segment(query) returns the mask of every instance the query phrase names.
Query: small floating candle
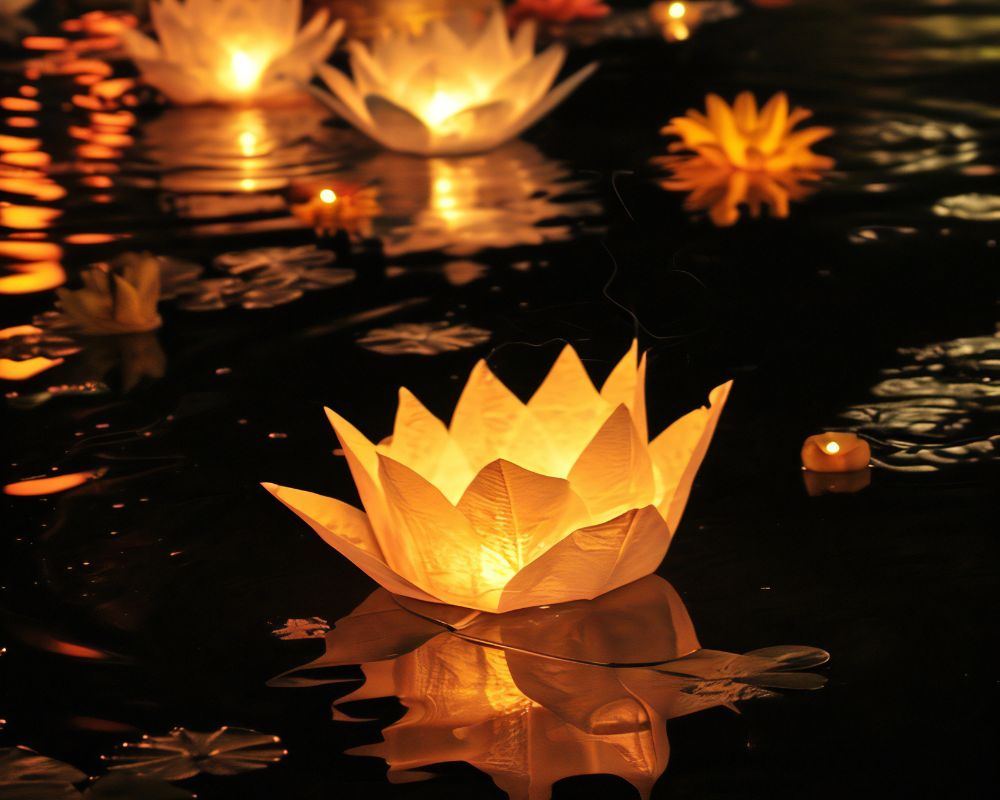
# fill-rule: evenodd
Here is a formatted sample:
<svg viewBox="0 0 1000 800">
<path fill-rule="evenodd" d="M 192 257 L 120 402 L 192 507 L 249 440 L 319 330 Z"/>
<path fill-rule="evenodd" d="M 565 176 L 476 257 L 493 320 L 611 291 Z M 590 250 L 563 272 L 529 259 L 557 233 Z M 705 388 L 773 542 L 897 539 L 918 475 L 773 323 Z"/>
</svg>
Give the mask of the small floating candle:
<svg viewBox="0 0 1000 800">
<path fill-rule="evenodd" d="M 806 439 L 801 452 L 803 467 L 813 472 L 834 473 L 842 473 L 859 471 L 867 468 L 871 456 L 869 444 L 853 433 L 829 432 L 811 436 Z"/>
</svg>

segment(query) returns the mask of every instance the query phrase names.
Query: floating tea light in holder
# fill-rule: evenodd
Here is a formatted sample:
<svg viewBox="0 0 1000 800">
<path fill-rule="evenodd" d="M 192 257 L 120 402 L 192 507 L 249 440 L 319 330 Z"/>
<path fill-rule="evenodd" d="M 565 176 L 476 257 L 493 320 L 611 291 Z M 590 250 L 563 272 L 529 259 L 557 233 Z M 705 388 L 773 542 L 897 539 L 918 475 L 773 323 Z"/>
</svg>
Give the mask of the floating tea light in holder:
<svg viewBox="0 0 1000 800">
<path fill-rule="evenodd" d="M 129 28 L 122 31 L 124 45 L 146 81 L 161 91 L 173 102 L 185 105 L 207 103 L 246 103 L 299 93 L 300 85 L 310 80 L 317 66 L 327 59 L 343 29 L 341 21 L 330 24 L 328 11 L 321 9 L 300 30 L 301 0 L 160 0 L 149 5 L 158 42 Z"/>
<path fill-rule="evenodd" d="M 679 42 L 687 40 L 697 28 L 706 23 L 717 22 L 734 16 L 740 13 L 739 7 L 728 0 L 708 0 L 684 2 L 677 0 L 669 0 L 665 2 L 653 2 L 649 8 L 650 17 L 661 29 L 663 37 L 669 42 Z"/>
<path fill-rule="evenodd" d="M 806 439 L 801 452 L 803 467 L 814 472 L 835 473 L 845 473 L 868 469 L 871 453 L 868 443 L 853 433 L 829 432 L 811 436 Z"/>
<path fill-rule="evenodd" d="M 352 239 L 370 238 L 373 232 L 372 221 L 381 211 L 377 198 L 377 189 L 373 186 L 350 186 L 341 182 L 333 183 L 313 182 L 293 182 L 290 187 L 289 205 L 293 214 L 307 224 L 313 227 L 318 236 L 332 236 L 342 231 Z"/>
<path fill-rule="evenodd" d="M 801 452 L 804 482 L 809 496 L 817 496 L 829 493 L 852 493 L 860 491 L 870 485 L 871 477 L 869 466 L 871 455 L 869 444 L 854 433 L 829 432 L 811 436 L 806 439 Z"/>
<path fill-rule="evenodd" d="M 398 31 L 380 38 L 369 48 L 357 41 L 350 44 L 352 79 L 332 67 L 321 65 L 317 71 L 332 93 L 313 87 L 315 95 L 363 133 L 390 149 L 426 156 L 466 154 L 486 151 L 520 134 L 557 106 L 596 69 L 595 63 L 585 67 L 549 92 L 565 58 L 565 49 L 555 44 L 537 57 L 534 52 L 535 26 L 526 22 L 510 37 L 502 11 L 497 8 L 479 29 L 469 17 L 459 16 L 449 22 L 433 21 L 419 34 Z"/>
<path fill-rule="evenodd" d="M 649 443 L 645 407 L 645 363 L 634 345 L 597 392 L 573 347 L 567 346 L 527 405 L 514 396 L 481 361 L 471 373 L 448 428 L 403 388 L 392 437 L 376 445 L 335 412 L 326 411 L 342 446 L 367 514 L 332 498 L 270 484 L 264 486 L 306 522 L 325 540 L 391 592 L 422 600 L 497 612 L 595 597 L 653 572 L 667 551 L 731 386 L 727 382 L 710 392 L 710 406 L 689 412 Z"/>
</svg>

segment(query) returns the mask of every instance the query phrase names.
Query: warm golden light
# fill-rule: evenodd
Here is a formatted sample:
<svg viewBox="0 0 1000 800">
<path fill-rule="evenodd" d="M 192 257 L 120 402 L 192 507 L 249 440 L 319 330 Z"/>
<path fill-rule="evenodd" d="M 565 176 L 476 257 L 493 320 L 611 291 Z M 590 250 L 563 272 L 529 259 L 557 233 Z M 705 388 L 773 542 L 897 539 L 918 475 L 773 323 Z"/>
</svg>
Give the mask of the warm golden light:
<svg viewBox="0 0 1000 800">
<path fill-rule="evenodd" d="M 392 437 L 376 446 L 334 411 L 326 411 L 345 453 L 367 514 L 331 498 L 269 484 L 264 486 L 315 529 L 320 536 L 389 590 L 415 598 L 494 612 L 596 596 L 653 572 L 661 561 L 680 520 L 696 472 L 706 452 L 731 385 L 727 383 L 710 392 L 710 406 L 690 412 L 649 443 L 645 407 L 645 362 L 634 345 L 597 392 L 573 347 L 566 347 L 527 405 L 518 400 L 481 361 L 471 373 L 448 428 L 403 388 Z"/>
<path fill-rule="evenodd" d="M 324 189 L 320 191 L 319 195 L 321 202 L 329 205 L 334 203 L 337 199 L 337 195 L 335 191 L 331 189 Z"/>
<path fill-rule="evenodd" d="M 236 51 L 231 55 L 229 77 L 235 89 L 241 93 L 249 93 L 255 89 L 259 81 L 265 65 L 259 60 L 242 51 Z"/>
<path fill-rule="evenodd" d="M 586 67 L 549 92 L 566 55 L 562 45 L 554 45 L 537 57 L 534 52 L 534 27 L 524 26 L 511 38 L 502 11 L 497 8 L 478 29 L 469 18 L 457 17 L 449 23 L 434 20 L 419 33 L 397 31 L 378 39 L 370 49 L 355 41 L 350 48 L 353 79 L 333 68 L 322 64 L 316 69 L 333 93 L 315 90 L 318 97 L 365 134 L 390 149 L 423 155 L 466 154 L 490 149 L 522 132 L 555 107 L 592 73 L 596 65 Z"/>
<path fill-rule="evenodd" d="M 667 12 L 668 16 L 674 19 L 680 19 L 684 17 L 686 13 L 686 8 L 683 2 L 674 2 L 669 5 Z"/>
<path fill-rule="evenodd" d="M 41 496 L 64 492 L 77 487 L 102 476 L 105 471 L 101 469 L 83 472 L 71 473 L 41 478 L 28 479 L 7 484 L 3 489 L 4 494 L 18 497 Z"/>
<path fill-rule="evenodd" d="M 867 468 L 871 457 L 870 447 L 867 442 L 856 434 L 843 432 L 831 432 L 812 436 L 806 439 L 801 452 L 802 464 L 806 470 L 821 473 L 839 473 L 859 471 Z"/>
<path fill-rule="evenodd" d="M 329 11 L 321 8 L 300 30 L 301 0 L 270 0 L 250 3 L 239 0 L 165 0 L 151 5 L 152 22 L 160 40 L 156 41 L 133 29 L 125 28 L 120 31 L 124 45 L 145 79 L 175 102 L 182 104 L 217 103 L 241 103 L 251 99 L 266 99 L 296 93 L 311 79 L 316 65 L 327 59 L 343 29 L 343 22 L 329 23 Z"/>
<path fill-rule="evenodd" d="M 242 155 L 246 157 L 252 157 L 256 151 L 258 140 L 256 135 L 250 131 L 242 131 L 238 137 L 238 142 Z"/>
</svg>

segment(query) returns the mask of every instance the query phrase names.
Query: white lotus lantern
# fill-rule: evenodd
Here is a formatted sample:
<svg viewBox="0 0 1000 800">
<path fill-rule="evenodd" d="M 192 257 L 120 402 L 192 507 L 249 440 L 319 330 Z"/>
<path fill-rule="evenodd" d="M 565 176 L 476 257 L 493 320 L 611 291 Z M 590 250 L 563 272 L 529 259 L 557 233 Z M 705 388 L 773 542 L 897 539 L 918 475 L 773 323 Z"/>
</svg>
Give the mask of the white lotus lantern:
<svg viewBox="0 0 1000 800">
<path fill-rule="evenodd" d="M 148 82 L 177 104 L 235 103 L 274 98 L 295 93 L 311 78 L 317 67 L 327 59 L 344 27 L 341 21 L 330 23 L 327 10 L 320 10 L 300 30 L 301 0 L 159 0 L 149 6 L 158 42 L 130 28 L 122 32 L 125 47 Z"/>
<path fill-rule="evenodd" d="M 526 22 L 510 37 L 502 11 L 496 8 L 482 27 L 477 29 L 467 15 L 430 23 L 418 36 L 404 31 L 385 35 L 370 48 L 358 42 L 350 42 L 352 79 L 334 68 L 321 64 L 317 72 L 333 93 L 313 88 L 317 96 L 355 127 L 389 149 L 421 155 L 455 155 L 486 151 L 520 134 L 557 106 L 596 69 L 596 64 L 587 65 L 550 92 L 567 54 L 558 44 L 535 56 L 535 24 Z"/>
</svg>

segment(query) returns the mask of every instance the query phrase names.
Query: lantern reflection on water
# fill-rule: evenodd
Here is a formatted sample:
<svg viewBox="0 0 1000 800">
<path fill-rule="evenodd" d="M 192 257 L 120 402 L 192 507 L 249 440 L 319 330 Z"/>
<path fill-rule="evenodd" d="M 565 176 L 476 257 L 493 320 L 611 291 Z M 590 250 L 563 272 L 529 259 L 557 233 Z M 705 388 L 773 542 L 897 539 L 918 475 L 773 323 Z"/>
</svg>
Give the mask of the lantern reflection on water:
<svg viewBox="0 0 1000 800">
<path fill-rule="evenodd" d="M 612 774 L 631 782 L 645 798 L 667 767 L 670 750 L 665 723 L 669 719 L 742 700 L 769 696 L 771 687 L 811 689 L 824 685 L 822 676 L 797 671 L 824 664 L 829 654 L 811 647 L 766 648 L 744 655 L 701 649 L 689 615 L 676 591 L 660 577 L 650 576 L 594 600 L 497 615 L 407 601 L 379 589 L 326 634 L 326 654 L 271 681 L 271 686 L 295 687 L 348 681 L 335 673 L 339 668 L 361 664 L 365 684 L 334 703 L 334 719 L 353 721 L 344 709 L 354 702 L 396 697 L 407 710 L 402 718 L 383 729 L 383 742 L 349 750 L 351 754 L 381 757 L 389 764 L 389 780 L 400 782 L 432 777 L 415 769 L 462 760 L 483 771 L 514 800 L 546 800 L 557 780 L 575 775 Z"/>
<path fill-rule="evenodd" d="M 645 363 L 635 343 L 597 392 L 573 347 L 567 345 L 528 404 L 521 403 L 481 361 L 469 378 L 448 428 L 403 388 L 392 437 L 376 446 L 334 411 L 326 410 L 345 452 L 368 515 L 335 499 L 265 483 L 265 487 L 310 525 L 325 540 L 386 588 L 409 597 L 496 612 L 596 596 L 651 573 L 660 564 L 682 515 L 696 473 L 706 452 L 731 384 L 714 388 L 709 406 L 691 411 L 648 443 L 645 403 Z"/>
</svg>

